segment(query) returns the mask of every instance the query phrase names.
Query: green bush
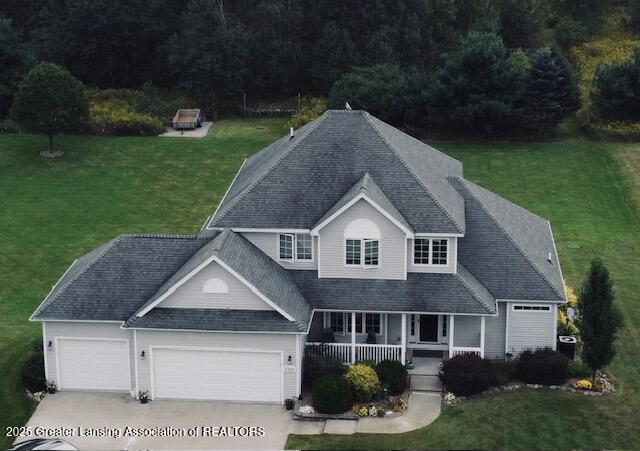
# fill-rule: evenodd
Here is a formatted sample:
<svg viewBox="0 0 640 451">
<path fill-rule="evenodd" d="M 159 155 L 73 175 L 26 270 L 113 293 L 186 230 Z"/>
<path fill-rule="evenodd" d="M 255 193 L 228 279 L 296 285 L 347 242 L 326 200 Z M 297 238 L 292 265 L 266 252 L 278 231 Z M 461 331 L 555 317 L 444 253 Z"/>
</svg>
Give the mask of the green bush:
<svg viewBox="0 0 640 451">
<path fill-rule="evenodd" d="M 305 386 L 310 387 L 316 379 L 326 375 L 344 375 L 346 368 L 342 363 L 340 359 L 327 354 L 327 350 L 320 346 L 316 347 L 306 347 L 303 363 L 303 382 Z"/>
<path fill-rule="evenodd" d="M 368 366 L 375 370 L 377 365 L 377 363 L 375 360 L 371 359 L 364 359 L 366 360 L 361 360 L 356 362 L 356 364 L 359 364 Z"/>
<path fill-rule="evenodd" d="M 151 115 L 133 112 L 131 106 L 123 100 L 119 99 L 111 99 L 100 102 L 92 102 L 90 109 L 92 129 L 95 134 L 112 135 L 143 136 L 154 136 L 162 133 L 165 129 L 161 121 Z"/>
<path fill-rule="evenodd" d="M 505 385 L 512 381 L 515 374 L 515 370 L 514 366 L 512 362 L 499 360 L 492 362 L 493 368 L 490 374 L 492 376 L 492 380 L 490 381 L 490 385 L 495 386 L 500 386 Z"/>
<path fill-rule="evenodd" d="M 609 121 L 618 121 L 633 122 L 640 121 L 640 51 L 636 51 L 632 58 L 619 61 L 610 65 L 601 65 L 596 69 L 593 87 L 591 94 L 592 103 L 599 116 L 603 119 Z"/>
<path fill-rule="evenodd" d="M 555 30 L 555 36 L 556 40 L 561 47 L 565 49 L 568 49 L 587 41 L 589 39 L 590 35 L 588 27 L 576 20 L 568 17 L 563 17 L 559 20 Z"/>
<path fill-rule="evenodd" d="M 380 381 L 374 369 L 369 366 L 360 364 L 354 364 L 347 369 L 346 378 L 352 386 L 355 397 L 357 400 L 366 402 L 370 401 L 380 386 Z"/>
<path fill-rule="evenodd" d="M 312 403 L 315 410 L 321 413 L 330 414 L 342 413 L 350 410 L 353 404 L 353 396 L 349 382 L 342 375 L 326 375 L 319 378 L 313 383 L 312 392 Z"/>
<path fill-rule="evenodd" d="M 570 376 L 577 378 L 586 378 L 592 376 L 592 371 L 588 368 L 586 364 L 580 360 L 570 360 L 568 364 L 568 368 Z"/>
<path fill-rule="evenodd" d="M 33 393 L 44 391 L 46 390 L 46 385 L 43 350 L 41 342 L 36 342 L 33 349 L 33 353 L 29 356 L 22 366 L 20 373 L 22 383 L 26 389 Z"/>
<path fill-rule="evenodd" d="M 327 108 L 327 103 L 326 99 L 318 97 L 306 97 L 302 99 L 300 111 L 293 115 L 287 125 L 296 129 L 318 118 Z"/>
<path fill-rule="evenodd" d="M 516 371 L 517 377 L 520 381 L 531 384 L 556 385 L 560 385 L 566 381 L 569 375 L 568 364 L 568 358 L 562 353 L 548 349 L 542 349 L 534 351 L 526 351 L 522 352 L 516 364 Z"/>
<path fill-rule="evenodd" d="M 406 367 L 397 361 L 389 360 L 382 360 L 376 367 L 376 372 L 380 380 L 383 385 L 388 385 L 390 393 L 393 395 L 398 395 L 404 392 L 407 384 L 407 377 L 408 373 Z"/>
<path fill-rule="evenodd" d="M 479 393 L 487 389 L 495 379 L 493 372 L 494 368 L 492 362 L 477 355 L 468 353 L 470 354 L 459 354 L 444 362 L 440 373 L 440 377 L 446 389 L 458 396 L 467 396 Z"/>
</svg>

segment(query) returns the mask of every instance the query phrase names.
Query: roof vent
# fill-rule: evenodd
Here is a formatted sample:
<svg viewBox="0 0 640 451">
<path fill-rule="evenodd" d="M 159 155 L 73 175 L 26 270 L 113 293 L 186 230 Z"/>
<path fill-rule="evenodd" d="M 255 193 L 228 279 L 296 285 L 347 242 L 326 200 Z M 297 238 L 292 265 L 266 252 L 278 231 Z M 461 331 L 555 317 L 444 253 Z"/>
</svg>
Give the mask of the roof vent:
<svg viewBox="0 0 640 451">
<path fill-rule="evenodd" d="M 552 254 L 553 253 L 549 252 L 547 258 L 548 262 L 551 263 L 552 263 Z"/>
<path fill-rule="evenodd" d="M 349 103 L 347 102 L 345 102 L 345 109 L 348 110 L 352 110 L 352 109 Z"/>
<path fill-rule="evenodd" d="M 290 127 L 290 135 L 289 133 L 290 139 L 292 139 L 294 138 L 294 128 L 292 127 Z"/>
</svg>

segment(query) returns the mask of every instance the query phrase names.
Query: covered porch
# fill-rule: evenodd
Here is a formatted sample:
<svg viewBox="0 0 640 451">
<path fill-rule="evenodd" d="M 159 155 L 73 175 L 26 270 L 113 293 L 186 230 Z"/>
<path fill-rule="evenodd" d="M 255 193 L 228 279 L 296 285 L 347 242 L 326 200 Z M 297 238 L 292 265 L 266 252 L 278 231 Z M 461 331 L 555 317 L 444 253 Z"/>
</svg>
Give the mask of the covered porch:
<svg viewBox="0 0 640 451">
<path fill-rule="evenodd" d="M 326 311 L 316 311 L 306 343 L 307 348 L 314 348 L 338 358 L 345 364 L 351 364 L 363 360 L 373 360 L 377 362 L 388 359 L 404 363 L 414 357 L 452 357 L 458 354 L 474 353 L 484 357 L 485 325 L 485 316 L 441 314 Z"/>
</svg>

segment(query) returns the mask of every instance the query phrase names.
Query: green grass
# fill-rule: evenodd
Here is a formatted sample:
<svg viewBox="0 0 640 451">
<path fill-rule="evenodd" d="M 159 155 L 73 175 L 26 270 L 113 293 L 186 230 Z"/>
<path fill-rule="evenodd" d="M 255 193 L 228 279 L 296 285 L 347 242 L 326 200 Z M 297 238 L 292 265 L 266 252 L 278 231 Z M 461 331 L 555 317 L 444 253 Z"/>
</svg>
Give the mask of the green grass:
<svg viewBox="0 0 640 451">
<path fill-rule="evenodd" d="M 245 121 L 233 120 L 218 122 L 205 139 L 61 137 L 57 145 L 68 153 L 61 159 L 43 161 L 36 152 L 45 145 L 44 137 L 0 135 L 0 375 L 0 427 L 24 424 L 34 407 L 23 395 L 17 373 L 33 342 L 40 340 L 40 326 L 26 320 L 68 265 L 82 253 L 122 232 L 160 232 L 195 233 L 221 198 L 243 159 L 285 133 L 284 121 L 269 119 Z M 620 353 L 610 370 L 618 380 L 618 394 L 602 399 L 589 399 L 572 394 L 551 392 L 518 392 L 469 401 L 458 406 L 445 408 L 440 418 L 429 427 L 400 436 L 378 435 L 291 437 L 287 446 L 294 448 L 553 448 L 627 448 L 637 446 L 640 429 L 635 423 L 640 416 L 640 304 L 635 298 L 640 289 L 640 226 L 638 217 L 640 146 L 604 144 L 578 139 L 566 139 L 552 143 L 457 144 L 444 142 L 434 144 L 465 163 L 466 177 L 551 220 L 566 278 L 577 287 L 592 257 L 603 256 L 611 271 L 626 324 L 620 340 Z M 625 243 L 635 247 L 632 253 L 620 253 L 615 246 Z M 570 241 L 582 246 L 575 252 L 566 247 Z M 0 439 L 0 448 L 9 441 Z"/>
</svg>

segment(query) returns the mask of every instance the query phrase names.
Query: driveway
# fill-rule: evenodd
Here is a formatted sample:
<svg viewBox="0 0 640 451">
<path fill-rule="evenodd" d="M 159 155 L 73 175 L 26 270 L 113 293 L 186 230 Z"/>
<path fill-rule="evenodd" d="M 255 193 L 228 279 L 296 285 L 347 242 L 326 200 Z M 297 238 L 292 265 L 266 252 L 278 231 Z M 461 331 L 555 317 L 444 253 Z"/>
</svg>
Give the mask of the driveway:
<svg viewBox="0 0 640 451">
<path fill-rule="evenodd" d="M 282 449 L 292 426 L 291 414 L 278 405 L 200 401 L 152 401 L 143 406 L 126 394 L 75 392 L 60 392 L 46 396 L 26 425 L 39 437 L 61 437 L 82 450 L 195 449 Z M 36 430 L 36 428 L 59 428 L 56 430 Z"/>
</svg>

